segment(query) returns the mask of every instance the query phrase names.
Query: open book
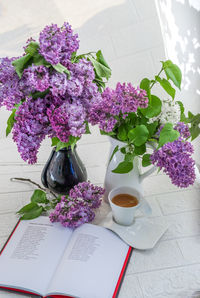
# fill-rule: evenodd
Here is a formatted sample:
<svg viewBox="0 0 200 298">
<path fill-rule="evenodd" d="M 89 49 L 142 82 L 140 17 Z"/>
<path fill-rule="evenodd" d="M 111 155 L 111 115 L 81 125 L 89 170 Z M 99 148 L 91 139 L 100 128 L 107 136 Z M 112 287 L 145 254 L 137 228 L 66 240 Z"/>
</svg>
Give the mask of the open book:
<svg viewBox="0 0 200 298">
<path fill-rule="evenodd" d="M 131 248 L 112 232 L 102 227 L 89 224 L 85 224 L 74 230 L 62 227 L 59 223 L 52 224 L 47 217 L 43 216 L 30 221 L 20 221 L 14 230 L 1 252 L 0 259 L 0 288 L 8 289 L 26 293 L 33 294 L 44 297 L 68 297 L 91 298 L 115 298 L 117 295 L 122 278 L 131 253 Z"/>
</svg>

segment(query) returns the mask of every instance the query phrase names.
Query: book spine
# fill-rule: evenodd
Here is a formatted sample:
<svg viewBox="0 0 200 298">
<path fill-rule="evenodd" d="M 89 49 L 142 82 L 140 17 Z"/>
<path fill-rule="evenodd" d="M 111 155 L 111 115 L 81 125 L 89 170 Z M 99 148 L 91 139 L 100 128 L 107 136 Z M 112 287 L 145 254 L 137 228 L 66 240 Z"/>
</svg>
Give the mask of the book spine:
<svg viewBox="0 0 200 298">
<path fill-rule="evenodd" d="M 0 257 L 6 247 L 11 238 L 18 226 L 20 222 L 20 220 L 18 220 L 18 221 L 13 229 L 5 243 L 0 251 Z"/>
<path fill-rule="evenodd" d="M 113 295 L 112 298 L 117 298 L 122 284 L 125 274 L 126 270 L 128 266 L 129 261 L 132 253 L 133 249 L 132 247 L 129 247 L 129 251 L 128 249 L 127 255 L 125 259 L 124 264 L 121 271 L 116 287 Z"/>
</svg>

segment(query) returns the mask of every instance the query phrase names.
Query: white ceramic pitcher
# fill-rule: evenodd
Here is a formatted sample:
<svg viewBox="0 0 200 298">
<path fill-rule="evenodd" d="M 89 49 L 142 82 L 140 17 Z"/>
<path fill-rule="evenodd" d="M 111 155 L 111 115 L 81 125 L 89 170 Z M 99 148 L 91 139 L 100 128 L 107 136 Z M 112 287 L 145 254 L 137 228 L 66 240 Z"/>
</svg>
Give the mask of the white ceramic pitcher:
<svg viewBox="0 0 200 298">
<path fill-rule="evenodd" d="M 114 188 L 121 186 L 126 186 L 134 188 L 143 194 L 142 182 L 144 178 L 148 176 L 152 173 L 157 169 L 156 167 L 152 166 L 152 168 L 148 170 L 144 173 L 140 175 L 139 168 L 139 161 L 137 157 L 134 158 L 133 167 L 133 168 L 129 173 L 121 174 L 117 174 L 112 172 L 112 170 L 116 168 L 118 164 L 124 160 L 124 154 L 122 154 L 120 150 L 118 150 L 114 155 L 110 163 L 108 164 L 105 177 L 104 183 L 104 187 L 106 191 L 104 197 L 106 202 L 107 201 L 108 203 L 108 193 Z M 119 149 L 123 147 L 127 144 L 113 138 L 109 137 L 111 144 L 108 163 L 115 147 L 118 145 Z"/>
</svg>

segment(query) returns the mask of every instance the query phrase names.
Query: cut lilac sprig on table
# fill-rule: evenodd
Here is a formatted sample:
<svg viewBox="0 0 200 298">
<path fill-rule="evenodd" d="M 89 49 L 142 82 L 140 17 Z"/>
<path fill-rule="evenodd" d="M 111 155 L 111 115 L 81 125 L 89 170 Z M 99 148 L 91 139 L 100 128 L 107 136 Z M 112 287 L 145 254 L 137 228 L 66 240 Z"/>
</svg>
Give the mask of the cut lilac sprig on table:
<svg viewBox="0 0 200 298">
<path fill-rule="evenodd" d="M 25 220 L 33 219 L 43 214 L 45 215 L 49 214 L 49 210 L 51 210 L 49 217 L 52 222 L 60 222 L 63 226 L 71 228 L 76 228 L 84 223 L 91 222 L 95 217 L 95 212 L 101 205 L 102 201 L 102 197 L 105 191 L 102 187 L 96 186 L 88 182 L 82 182 L 73 187 L 70 191 L 68 195 L 57 195 L 51 191 L 42 187 L 37 183 L 29 179 L 21 178 L 11 178 L 11 182 L 12 181 L 28 182 L 38 187 L 38 189 L 35 189 L 31 197 L 30 203 L 24 206 L 17 212 L 20 216 L 20 219 Z"/>
<path fill-rule="evenodd" d="M 101 199 L 103 195 L 105 190 L 102 188 L 94 185 L 89 182 L 82 182 L 75 186 L 70 190 L 69 195 L 61 197 L 61 201 L 56 205 L 54 211 L 49 215 L 51 222 L 60 222 L 63 226 L 71 228 L 76 228 L 85 223 L 91 222 L 95 218 L 95 214 L 94 210 L 100 207 L 101 203 Z"/>
</svg>

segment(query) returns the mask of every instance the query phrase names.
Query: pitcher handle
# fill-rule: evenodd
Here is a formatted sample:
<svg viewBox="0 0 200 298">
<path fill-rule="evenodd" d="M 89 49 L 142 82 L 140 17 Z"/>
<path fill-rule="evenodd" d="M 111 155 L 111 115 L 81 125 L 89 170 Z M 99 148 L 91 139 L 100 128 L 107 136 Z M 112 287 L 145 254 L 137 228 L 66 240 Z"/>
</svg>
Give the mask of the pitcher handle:
<svg viewBox="0 0 200 298">
<path fill-rule="evenodd" d="M 149 176 L 151 174 L 156 171 L 157 167 L 153 166 L 151 168 L 142 174 L 139 174 L 139 178 L 141 183 L 144 179 L 145 178 Z"/>
</svg>

